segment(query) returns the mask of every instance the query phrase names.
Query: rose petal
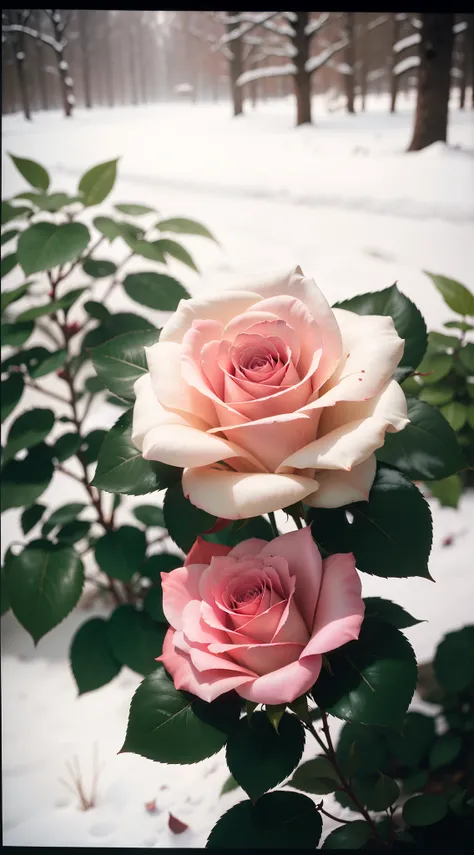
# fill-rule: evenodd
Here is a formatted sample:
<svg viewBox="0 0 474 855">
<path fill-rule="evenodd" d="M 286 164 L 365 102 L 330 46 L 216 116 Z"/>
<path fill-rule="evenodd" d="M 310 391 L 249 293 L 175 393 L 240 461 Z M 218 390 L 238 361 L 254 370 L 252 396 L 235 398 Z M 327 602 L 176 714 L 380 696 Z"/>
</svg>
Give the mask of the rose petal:
<svg viewBox="0 0 474 855">
<path fill-rule="evenodd" d="M 312 637 L 304 651 L 301 658 L 331 651 L 359 637 L 360 629 L 364 616 L 365 606 L 361 596 L 361 583 L 356 569 L 354 556 L 350 553 L 333 555 L 323 561 L 323 578 L 316 613 Z"/>
<path fill-rule="evenodd" d="M 191 564 L 184 567 L 179 567 L 167 573 L 162 571 L 161 577 L 163 596 L 163 611 L 168 622 L 176 629 L 182 630 L 182 611 L 190 600 L 200 599 L 199 588 L 199 580 L 208 566 L 204 564 Z"/>
<path fill-rule="evenodd" d="M 308 526 L 300 530 L 284 534 L 267 543 L 261 550 L 261 556 L 274 555 L 285 558 L 288 563 L 289 571 L 296 579 L 295 602 L 308 630 L 312 629 L 316 607 L 320 589 L 322 574 L 322 559 L 311 533 L 311 528 Z"/>
<path fill-rule="evenodd" d="M 259 538 L 251 538 L 244 540 L 230 550 L 229 555 L 234 558 L 239 558 L 249 556 L 256 556 L 260 553 L 262 548 L 267 544 L 267 541 Z"/>
<path fill-rule="evenodd" d="M 206 702 L 211 702 L 221 695 L 256 679 L 242 674 L 230 673 L 222 669 L 201 673 L 193 665 L 188 655 L 176 649 L 173 644 L 173 636 L 174 632 L 171 628 L 166 634 L 163 645 L 163 651 L 160 657 L 157 657 L 157 661 L 161 661 L 166 669 L 171 675 L 176 688 L 187 691 L 199 697 Z"/>
<path fill-rule="evenodd" d="M 144 438 L 149 431 L 166 419 L 167 414 L 157 399 L 152 386 L 150 373 L 146 373 L 137 379 L 134 384 L 134 391 L 136 398 L 135 404 L 133 410 L 132 441 L 137 448 L 141 451 Z M 176 419 L 179 421 L 180 417 L 176 415 Z"/>
<path fill-rule="evenodd" d="M 252 291 L 220 290 L 214 296 L 195 298 L 180 301 L 177 309 L 163 327 L 160 336 L 160 342 L 169 341 L 180 343 L 186 333 L 191 327 L 195 320 L 214 320 L 224 324 L 242 313 L 259 299 L 259 295 Z"/>
<path fill-rule="evenodd" d="M 204 427 L 215 426 L 217 421 L 215 408 L 211 400 L 185 381 L 182 368 L 182 349 L 179 344 L 172 342 L 165 342 L 160 340 L 157 344 L 144 348 L 150 373 L 152 385 L 157 399 L 165 408 L 176 411 L 180 414 L 191 414 L 192 418 L 200 420 L 204 423 Z"/>
<path fill-rule="evenodd" d="M 185 495 L 195 505 L 211 514 L 231 519 L 249 518 L 281 509 L 304 499 L 314 491 L 316 485 L 314 481 L 303 476 L 264 474 L 257 473 L 245 474 L 206 467 L 195 469 L 184 469 L 182 482 Z"/>
<path fill-rule="evenodd" d="M 145 460 L 156 460 L 169 465 L 180 467 L 189 467 L 204 466 L 218 461 L 236 458 L 248 457 L 250 461 L 256 468 L 262 465 L 244 449 L 214 434 L 210 434 L 189 425 L 175 422 L 171 424 L 162 424 L 153 428 L 144 437 L 142 445 L 142 453 Z"/>
<path fill-rule="evenodd" d="M 304 649 L 304 645 L 289 642 L 265 644 L 226 644 L 217 642 L 209 644 L 209 651 L 218 654 L 227 653 L 239 664 L 260 675 L 279 669 L 298 659 Z"/>
<path fill-rule="evenodd" d="M 231 547 L 207 541 L 198 535 L 196 540 L 184 561 L 184 566 L 191 564 L 196 564 L 209 565 L 213 557 L 218 556 L 225 556 L 231 552 Z"/>
<path fill-rule="evenodd" d="M 292 702 L 311 689 L 318 677 L 321 669 L 322 659 L 320 655 L 306 657 L 302 660 L 295 661 L 279 669 L 259 677 L 255 680 L 237 688 L 237 693 L 245 699 L 253 702 L 273 705 Z"/>
<path fill-rule="evenodd" d="M 335 508 L 355 502 L 368 501 L 370 492 L 376 473 L 376 456 L 372 454 L 369 458 L 348 472 L 343 470 L 322 470 L 315 474 L 319 485 L 318 491 L 305 498 L 305 502 L 312 507 Z"/>
</svg>

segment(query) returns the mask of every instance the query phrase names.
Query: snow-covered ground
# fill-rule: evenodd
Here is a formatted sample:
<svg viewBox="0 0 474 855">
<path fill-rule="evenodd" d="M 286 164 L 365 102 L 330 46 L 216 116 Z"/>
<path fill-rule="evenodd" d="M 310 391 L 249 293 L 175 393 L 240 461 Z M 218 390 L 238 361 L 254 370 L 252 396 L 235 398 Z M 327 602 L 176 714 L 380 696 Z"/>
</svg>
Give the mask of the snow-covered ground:
<svg viewBox="0 0 474 855">
<path fill-rule="evenodd" d="M 186 215 L 203 221 L 218 237 L 219 247 L 196 237 L 185 240 L 202 273 L 200 277 L 177 262 L 169 266 L 192 293 L 241 283 L 299 265 L 319 283 L 330 302 L 365 291 L 383 289 L 394 282 L 417 303 L 432 329 L 452 316 L 422 269 L 443 273 L 473 286 L 474 254 L 474 125 L 472 111 L 451 113 L 449 145 L 437 144 L 421 153 L 405 154 L 412 123 L 412 102 L 401 100 L 399 114 L 388 115 L 386 99 L 371 97 L 367 113 L 353 116 L 326 112 L 324 99 L 315 100 L 315 126 L 293 129 L 293 101 L 268 102 L 236 120 L 229 119 L 229 105 L 167 105 L 115 109 L 77 110 L 73 120 L 65 120 L 59 113 L 37 114 L 30 125 L 19 116 L 3 117 L 3 197 L 26 189 L 4 152 L 36 159 L 52 171 L 54 190 L 73 190 L 81 173 L 93 164 L 121 155 L 118 182 L 109 202 L 141 202 L 156 206 L 164 216 Z M 141 678 L 126 669 L 107 687 L 78 699 L 67 661 L 68 644 L 76 626 L 100 610 L 85 603 L 34 648 L 30 638 L 8 613 L 2 622 L 3 841 L 11 845 L 202 847 L 218 816 L 243 797 L 241 790 L 217 798 L 227 774 L 223 753 L 191 767 L 164 766 L 133 755 L 116 756 L 124 737 L 130 699 Z M 433 505 L 434 537 L 430 571 L 437 584 L 420 579 L 390 581 L 363 576 L 364 594 L 390 597 L 426 621 L 407 632 L 421 662 L 431 657 L 441 634 L 473 620 L 474 578 L 472 572 L 474 495 L 464 496 L 458 512 Z M 99 777 L 97 807 L 84 813 L 60 779 L 68 776 L 64 763 L 77 755 L 88 790 L 95 744 L 104 769 Z M 40 500 L 53 507 L 82 497 L 80 487 L 59 474 Z M 18 511 L 9 511 L 2 520 L 2 555 L 11 542 L 22 539 Z M 103 403 L 91 411 L 86 428 L 107 427 L 117 419 L 117 409 Z M 147 312 L 122 294 L 114 298 L 114 309 Z M 183 834 L 175 835 L 168 829 L 168 811 L 190 826 Z M 22 400 L 22 408 L 50 405 L 45 397 L 33 392 Z M 105 258 L 122 257 L 116 244 L 102 253 Z M 19 284 L 14 270 L 5 281 L 8 288 Z M 144 269 L 151 262 L 132 262 L 129 269 Z M 339 809 L 328 796 L 324 803 L 331 812 Z M 144 805 L 155 800 L 157 812 L 151 814 Z M 451 546 L 442 546 L 446 534 L 454 537 Z M 120 521 L 129 521 L 131 512 L 124 508 Z M 59 381 L 54 378 L 45 382 L 52 390 Z M 307 745 L 305 757 L 314 754 L 313 745 Z"/>
</svg>

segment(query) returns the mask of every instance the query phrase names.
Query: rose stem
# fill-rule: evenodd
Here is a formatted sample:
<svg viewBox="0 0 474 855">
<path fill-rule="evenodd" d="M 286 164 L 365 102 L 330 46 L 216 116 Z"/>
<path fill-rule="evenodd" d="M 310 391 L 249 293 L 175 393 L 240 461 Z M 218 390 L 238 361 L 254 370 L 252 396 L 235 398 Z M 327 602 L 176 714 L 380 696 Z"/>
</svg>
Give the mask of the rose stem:
<svg viewBox="0 0 474 855">
<path fill-rule="evenodd" d="M 273 532 L 275 538 L 279 536 L 279 532 L 276 523 L 275 516 L 274 512 L 270 512 L 268 515 Z"/>
<path fill-rule="evenodd" d="M 388 843 L 381 838 L 378 832 L 377 826 L 365 807 L 361 803 L 353 791 L 351 786 L 345 777 L 340 768 L 333 745 L 330 733 L 327 713 L 321 709 L 323 729 L 328 743 L 326 746 L 312 724 L 307 724 L 306 727 L 312 734 L 326 755 L 333 766 L 342 784 L 343 789 L 352 800 L 361 814 L 372 829 L 377 840 L 381 843 L 384 848 L 388 848 Z"/>
</svg>

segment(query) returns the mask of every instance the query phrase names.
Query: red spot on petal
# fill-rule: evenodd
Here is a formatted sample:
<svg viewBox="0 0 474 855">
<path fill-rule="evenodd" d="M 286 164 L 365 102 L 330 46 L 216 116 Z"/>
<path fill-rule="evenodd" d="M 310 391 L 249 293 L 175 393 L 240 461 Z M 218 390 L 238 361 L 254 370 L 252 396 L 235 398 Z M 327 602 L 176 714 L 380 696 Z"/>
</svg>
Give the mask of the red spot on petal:
<svg viewBox="0 0 474 855">
<path fill-rule="evenodd" d="M 149 802 L 145 803 L 145 808 L 147 812 L 153 814 L 157 813 L 156 799 L 154 799 Z"/>
<path fill-rule="evenodd" d="M 360 373 L 364 373 L 362 374 L 366 373 L 365 370 L 366 369 L 362 369 Z"/>
<path fill-rule="evenodd" d="M 180 834 L 188 829 L 188 825 L 184 823 L 175 817 L 169 812 L 169 816 L 168 825 L 170 830 L 175 834 Z"/>
<path fill-rule="evenodd" d="M 362 381 L 363 378 L 360 377 L 358 378 L 359 382 L 363 382 Z"/>
</svg>

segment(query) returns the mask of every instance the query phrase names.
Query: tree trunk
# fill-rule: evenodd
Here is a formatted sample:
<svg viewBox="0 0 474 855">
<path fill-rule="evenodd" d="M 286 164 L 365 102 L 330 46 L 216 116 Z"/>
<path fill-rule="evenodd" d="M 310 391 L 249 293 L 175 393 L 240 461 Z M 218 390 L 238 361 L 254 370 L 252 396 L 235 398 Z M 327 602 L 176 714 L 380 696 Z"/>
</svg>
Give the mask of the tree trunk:
<svg viewBox="0 0 474 855">
<path fill-rule="evenodd" d="M 296 125 L 299 126 L 306 123 L 311 123 L 312 119 L 311 110 L 311 75 L 306 69 L 306 64 L 309 58 L 309 51 L 310 39 L 305 33 L 305 29 L 309 22 L 309 11 L 296 12 L 296 20 L 293 25 L 296 34 L 292 37 L 293 46 L 295 50 L 294 62 L 296 67 L 296 72 L 294 76 L 294 87 L 296 99 L 297 113 Z"/>
<path fill-rule="evenodd" d="M 243 114 L 243 91 L 241 86 L 237 86 L 236 82 L 243 72 L 243 62 L 242 39 L 243 38 L 239 37 L 228 43 L 233 56 L 229 59 L 229 70 L 230 76 L 231 94 L 233 106 L 233 115 L 236 116 Z M 240 26 L 239 24 L 227 24 L 227 31 L 230 35 L 232 31 Z M 227 14 L 233 17 L 239 15 L 239 12 L 228 12 Z"/>
<path fill-rule="evenodd" d="M 110 10 L 107 10 L 104 14 L 104 54 L 104 72 L 108 105 L 112 108 L 114 105 L 114 78 L 112 60 L 113 60 L 113 56 L 111 48 L 111 27 Z"/>
<path fill-rule="evenodd" d="M 79 32 L 81 60 L 83 80 L 84 98 L 84 104 L 87 109 L 91 109 L 92 105 L 91 90 L 90 71 L 88 51 L 88 34 L 87 29 L 89 10 L 79 10 L 78 14 Z"/>
<path fill-rule="evenodd" d="M 448 109 L 453 41 L 454 13 L 422 13 L 422 22 L 417 100 L 413 137 L 408 150 L 418 151 L 438 141 L 447 142 Z"/>
<path fill-rule="evenodd" d="M 14 47 L 16 66 L 19 84 L 22 107 L 24 114 L 26 120 L 31 121 L 31 115 L 29 91 L 25 65 L 25 38 L 23 34 L 18 32 Z"/>
<path fill-rule="evenodd" d="M 392 13 L 391 17 L 392 35 L 392 47 L 390 59 L 390 98 L 391 96 L 390 112 L 395 114 L 396 108 L 396 104 L 398 93 L 398 85 L 399 79 L 394 70 L 397 62 L 397 55 L 394 50 L 394 47 L 399 37 L 399 23 L 397 19 L 397 13 Z"/>
<path fill-rule="evenodd" d="M 41 109 L 46 111 L 49 107 L 48 86 L 47 75 L 44 68 L 44 46 L 42 42 L 35 39 L 36 67 Z M 41 30 L 41 10 L 36 10 L 35 17 L 35 25 L 39 32 Z"/>
<path fill-rule="evenodd" d="M 464 110 L 466 99 L 466 90 L 468 83 L 470 67 L 471 67 L 471 80 L 474 69 L 474 16 L 470 15 L 467 18 L 467 29 L 461 35 L 461 50 L 462 54 L 461 71 L 461 77 L 459 82 L 460 92 L 459 108 Z"/>
<path fill-rule="evenodd" d="M 346 97 L 346 106 L 347 112 L 352 114 L 355 112 L 354 105 L 354 78 L 355 54 L 354 31 L 354 17 L 355 13 L 349 11 L 346 15 L 345 27 L 348 44 L 345 50 L 345 62 L 350 70 L 346 69 L 347 73 L 344 74 Z"/>
</svg>

